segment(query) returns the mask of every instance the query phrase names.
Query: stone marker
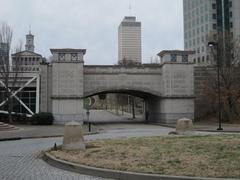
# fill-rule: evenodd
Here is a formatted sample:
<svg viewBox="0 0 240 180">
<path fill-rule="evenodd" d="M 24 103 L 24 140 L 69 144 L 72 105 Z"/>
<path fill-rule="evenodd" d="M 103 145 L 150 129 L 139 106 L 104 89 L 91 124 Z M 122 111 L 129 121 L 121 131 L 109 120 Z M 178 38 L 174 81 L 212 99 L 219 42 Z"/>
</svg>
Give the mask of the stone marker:
<svg viewBox="0 0 240 180">
<path fill-rule="evenodd" d="M 182 118 L 177 121 L 176 132 L 178 133 L 182 133 L 189 132 L 193 131 L 193 123 L 191 119 L 183 118 Z"/>
<path fill-rule="evenodd" d="M 65 125 L 64 131 L 63 146 L 62 145 L 63 150 L 84 150 L 86 149 L 83 137 L 83 133 L 81 124 L 73 121 L 66 124 Z"/>
</svg>

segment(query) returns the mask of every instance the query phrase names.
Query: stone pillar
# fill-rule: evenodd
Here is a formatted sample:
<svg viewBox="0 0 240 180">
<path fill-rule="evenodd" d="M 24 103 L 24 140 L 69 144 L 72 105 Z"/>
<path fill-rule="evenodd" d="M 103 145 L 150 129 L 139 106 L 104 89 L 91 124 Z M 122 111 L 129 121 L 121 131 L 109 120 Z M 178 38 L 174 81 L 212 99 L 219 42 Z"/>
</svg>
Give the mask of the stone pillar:
<svg viewBox="0 0 240 180">
<path fill-rule="evenodd" d="M 63 146 L 62 145 L 63 150 L 85 150 L 85 145 L 84 141 L 82 128 L 80 123 L 74 122 L 70 122 L 65 125 L 64 131 Z"/>
<path fill-rule="evenodd" d="M 156 97 L 149 99 L 150 121 L 154 122 L 158 122 L 168 124 L 176 124 L 177 120 L 185 117 L 190 119 L 194 119 L 194 91 L 193 68 L 193 64 L 169 63 L 165 63 L 162 68 L 162 95 L 160 98 Z"/>
<path fill-rule="evenodd" d="M 182 118 L 185 117 L 191 119 L 195 118 L 194 117 L 194 87 L 193 64 L 191 63 L 187 64 L 183 63 L 175 63 L 167 64 L 167 63 L 163 65 L 163 84 L 164 88 L 163 93 L 163 97 L 161 101 L 161 116 L 165 123 L 169 123 L 174 124 L 178 121 L 177 120 Z"/>
<path fill-rule="evenodd" d="M 78 59 L 78 57 L 82 57 L 85 54 L 86 50 L 80 49 L 51 49 L 54 58 L 52 62 L 52 97 L 51 95 L 52 103 L 52 112 L 55 119 L 54 124 L 64 124 L 71 121 L 76 121 L 83 124 L 84 115 L 83 104 L 84 82 L 84 64 L 83 59 Z M 82 54 L 82 56 L 78 56 L 77 54 Z"/>
</svg>

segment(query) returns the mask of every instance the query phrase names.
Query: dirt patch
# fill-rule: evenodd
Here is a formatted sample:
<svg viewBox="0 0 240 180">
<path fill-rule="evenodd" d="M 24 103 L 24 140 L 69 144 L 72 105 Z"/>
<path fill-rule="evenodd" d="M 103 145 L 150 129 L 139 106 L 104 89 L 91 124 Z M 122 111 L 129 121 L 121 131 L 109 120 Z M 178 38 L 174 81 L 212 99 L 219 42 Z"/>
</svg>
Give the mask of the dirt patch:
<svg viewBox="0 0 240 180">
<path fill-rule="evenodd" d="M 212 136 L 180 136 L 174 137 L 170 136 L 166 137 L 133 138 L 121 140 L 109 140 L 89 142 L 87 145 L 87 149 L 85 152 L 75 151 L 51 151 L 50 153 L 57 158 L 76 163 L 97 167 L 119 170 L 137 172 L 162 174 L 167 175 L 188 176 L 211 177 L 240 178 L 240 135 L 216 135 Z"/>
</svg>

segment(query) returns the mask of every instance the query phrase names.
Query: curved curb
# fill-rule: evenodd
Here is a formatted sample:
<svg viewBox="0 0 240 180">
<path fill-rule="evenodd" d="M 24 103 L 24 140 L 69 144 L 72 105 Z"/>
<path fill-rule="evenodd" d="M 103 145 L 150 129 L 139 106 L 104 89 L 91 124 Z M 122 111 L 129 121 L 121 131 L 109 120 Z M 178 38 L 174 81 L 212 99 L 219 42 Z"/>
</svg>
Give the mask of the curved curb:
<svg viewBox="0 0 240 180">
<path fill-rule="evenodd" d="M 12 141 L 21 140 L 23 138 L 19 137 L 13 137 L 11 138 L 0 138 L 0 141 Z"/>
<path fill-rule="evenodd" d="M 40 136 L 42 135 L 36 136 L 29 136 L 23 137 L 25 136 L 8 137 L 4 138 L 0 138 L 0 141 L 13 141 L 25 139 L 34 139 L 47 138 L 51 138 L 62 137 L 65 135 L 61 134 L 63 135 L 44 135 Z M 99 132 L 97 131 L 95 132 L 85 132 L 83 135 L 85 136 L 99 134 Z"/>
<path fill-rule="evenodd" d="M 128 172 L 116 170 L 105 169 L 101 168 L 97 168 L 84 165 L 80 165 L 75 163 L 69 162 L 62 160 L 58 159 L 46 152 L 43 157 L 44 160 L 49 164 L 57 168 L 87 175 L 95 176 L 105 178 L 109 178 L 119 180 L 170 180 L 223 180 L 223 178 L 206 178 L 196 177 L 176 176 L 170 176 L 164 175 L 150 174 L 140 173 Z M 233 180 L 235 179 L 228 178 L 224 178 L 224 180 Z"/>
</svg>

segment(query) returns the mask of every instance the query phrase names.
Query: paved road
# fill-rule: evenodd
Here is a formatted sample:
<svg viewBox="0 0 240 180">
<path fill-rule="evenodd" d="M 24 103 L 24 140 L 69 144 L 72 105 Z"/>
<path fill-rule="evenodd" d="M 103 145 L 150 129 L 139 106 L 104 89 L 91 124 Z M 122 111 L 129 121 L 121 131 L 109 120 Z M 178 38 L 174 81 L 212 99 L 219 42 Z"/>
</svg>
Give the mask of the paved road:
<svg viewBox="0 0 240 180">
<path fill-rule="evenodd" d="M 78 179 L 83 180 L 99 180 L 103 178 L 101 178 L 83 175 L 78 174 L 58 169 L 51 166 L 44 162 L 41 158 L 41 152 L 53 146 L 56 141 L 57 145 L 62 144 L 62 138 L 43 138 L 41 139 L 26 139 L 15 141 L 4 141 L 0 142 L 0 180 L 61 180 L 74 180 Z M 100 134 L 85 136 L 86 141 L 87 140 L 101 139 L 108 138 L 124 138 L 129 137 L 152 136 L 159 136 L 166 135 L 174 129 L 159 126 L 140 124 L 112 124 L 110 125 L 98 125 L 102 130 Z M 108 117 L 107 113 L 101 117 Z"/>
<path fill-rule="evenodd" d="M 16 141 L 0 142 L 0 179 L 3 180 L 70 180 L 99 180 L 103 178 L 93 177 L 70 172 L 58 169 L 51 166 L 44 162 L 40 157 L 41 153 L 40 152 L 52 146 L 54 142 L 61 143 L 61 138 L 50 138 L 46 139 L 28 139 Z"/>
<path fill-rule="evenodd" d="M 54 146 L 52 145 L 56 142 L 58 145 L 62 143 L 62 138 L 42 138 L 40 139 L 26 139 L 15 141 L 4 141 L 0 142 L 0 179 L 3 180 L 61 180 L 73 180 L 77 179 L 84 180 L 99 180 L 103 178 L 101 178 L 83 175 L 78 174 L 58 169 L 51 166 L 44 162 L 41 158 L 41 151 L 42 151 Z M 125 124 L 121 125 L 115 125 L 107 126 L 100 134 L 84 136 L 85 140 L 89 140 L 111 138 L 124 138 L 129 137 L 152 136 L 158 136 L 167 135 L 172 129 L 158 126 L 148 125 L 134 125 Z"/>
<path fill-rule="evenodd" d="M 108 111 L 104 110 L 90 110 L 90 114 L 89 119 L 91 122 L 100 123 L 111 123 L 124 122 L 128 123 L 128 122 L 132 123 L 137 122 L 141 122 L 143 121 L 142 116 L 136 116 L 136 118 L 134 119 L 132 119 L 132 115 L 130 114 L 124 113 L 124 115 L 117 115 L 113 112 Z M 85 117 L 86 120 L 84 121 L 87 121 L 87 117 Z"/>
<path fill-rule="evenodd" d="M 0 179 L 3 180 L 49 180 L 55 179 L 66 180 L 70 179 L 73 180 L 77 179 L 84 180 L 99 180 L 103 178 L 100 178 L 76 174 L 71 172 L 65 171 L 52 167 L 46 163 L 41 159 L 40 152 L 49 148 L 53 146 L 54 143 L 61 144 L 62 142 L 62 138 L 43 138 L 41 139 L 27 139 L 16 141 L 6 141 L 0 142 Z M 172 129 L 157 126 L 137 125 L 115 125 L 115 129 L 113 125 L 105 129 L 101 134 L 85 136 L 86 141 L 87 140 L 101 139 L 108 138 L 112 138 L 135 137 L 144 136 L 163 135 L 167 134 Z"/>
</svg>

